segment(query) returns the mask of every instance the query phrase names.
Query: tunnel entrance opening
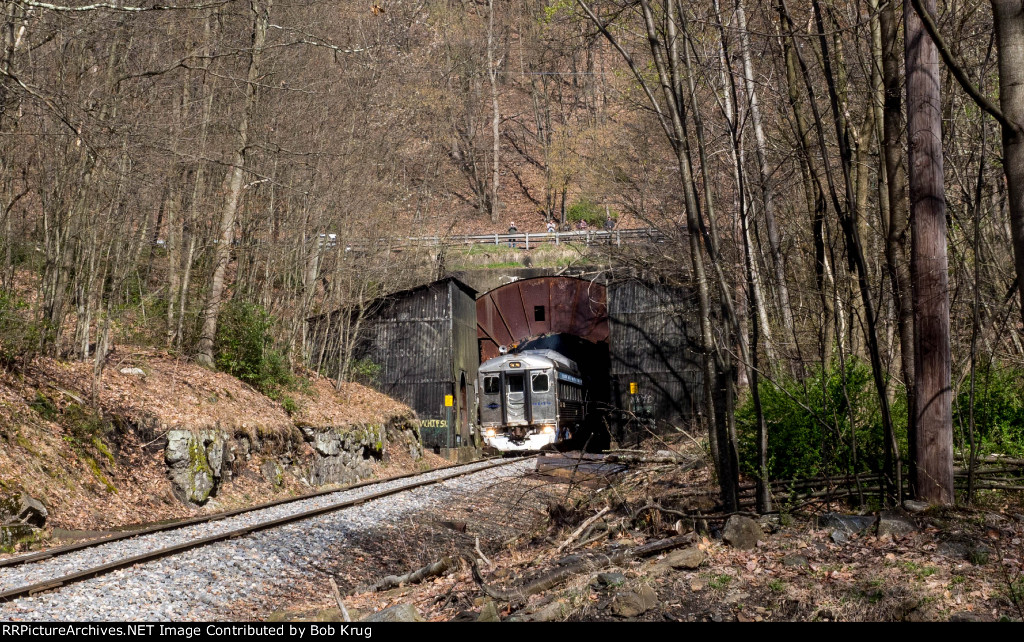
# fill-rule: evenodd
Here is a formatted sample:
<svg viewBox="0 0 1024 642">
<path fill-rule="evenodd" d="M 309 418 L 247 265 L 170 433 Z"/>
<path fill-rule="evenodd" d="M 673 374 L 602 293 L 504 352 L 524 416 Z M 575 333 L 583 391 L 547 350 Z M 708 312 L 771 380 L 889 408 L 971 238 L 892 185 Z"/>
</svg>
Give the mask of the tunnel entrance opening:
<svg viewBox="0 0 1024 642">
<path fill-rule="evenodd" d="M 609 448 L 610 440 L 607 420 L 613 399 L 609 375 L 610 363 L 607 289 L 603 283 L 573 277 L 555 276 L 518 280 L 485 293 L 477 299 L 478 338 L 481 363 L 502 354 L 530 349 L 551 349 L 576 362 L 580 369 L 587 389 L 588 407 L 584 426 L 561 446 L 566 449 L 584 448 L 590 452 Z"/>
<path fill-rule="evenodd" d="M 562 333 L 558 333 L 526 340 L 517 347 L 516 351 L 549 349 L 558 352 L 576 363 L 582 373 L 587 394 L 588 409 L 585 422 L 581 431 L 565 442 L 559 445 L 559 450 L 571 450 L 582 449 L 591 452 L 596 452 L 607 449 L 610 444 L 609 422 L 612 415 L 612 402 L 610 372 L 610 355 L 608 341 L 592 343 L 574 335 Z"/>
</svg>

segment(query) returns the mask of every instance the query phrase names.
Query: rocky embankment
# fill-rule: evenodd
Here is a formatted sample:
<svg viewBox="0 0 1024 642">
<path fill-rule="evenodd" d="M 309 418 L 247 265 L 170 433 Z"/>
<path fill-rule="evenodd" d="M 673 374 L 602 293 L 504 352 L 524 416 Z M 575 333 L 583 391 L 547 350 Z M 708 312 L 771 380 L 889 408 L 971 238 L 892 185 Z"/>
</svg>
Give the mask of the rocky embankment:
<svg viewBox="0 0 1024 642">
<path fill-rule="evenodd" d="M 113 353 L 100 378 L 92 377 L 92 365 L 39 358 L 17 376 L 0 371 L 0 534 L 0 551 L 10 551 L 18 544 L 48 534 L 51 529 L 100 530 L 259 503 L 274 494 L 299 494 L 323 486 L 346 483 L 425 467 L 416 417 L 406 406 L 358 384 L 346 384 L 338 391 L 328 379 L 312 379 L 288 394 L 286 407 L 227 374 L 212 372 L 169 354 L 146 350 L 120 351 Z"/>
</svg>

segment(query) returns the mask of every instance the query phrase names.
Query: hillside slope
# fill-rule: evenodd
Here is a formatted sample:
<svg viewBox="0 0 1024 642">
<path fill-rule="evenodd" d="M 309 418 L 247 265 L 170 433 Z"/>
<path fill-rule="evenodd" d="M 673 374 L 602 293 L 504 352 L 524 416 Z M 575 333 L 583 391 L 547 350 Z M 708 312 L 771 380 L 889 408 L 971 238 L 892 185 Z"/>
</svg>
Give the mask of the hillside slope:
<svg viewBox="0 0 1024 642">
<path fill-rule="evenodd" d="M 93 379 L 92 364 L 37 358 L 17 374 L 0 370 L 0 499 L 14 499 L 24 493 L 42 503 L 48 514 L 45 532 L 34 532 L 33 538 L 49 535 L 50 529 L 104 530 L 263 502 L 270 496 L 308 492 L 313 488 L 399 473 L 441 462 L 432 455 L 424 456 L 418 442 L 418 425 L 411 409 L 359 384 L 346 384 L 337 392 L 330 380 L 312 379 L 293 393 L 296 408 L 291 416 L 278 403 L 228 374 L 211 372 L 163 352 L 119 347 L 109 358 L 100 378 Z M 2 544 L 8 551 L 14 547 L 9 536 Z M 0 515 L 5 522 L 15 521 L 10 515 Z"/>
</svg>

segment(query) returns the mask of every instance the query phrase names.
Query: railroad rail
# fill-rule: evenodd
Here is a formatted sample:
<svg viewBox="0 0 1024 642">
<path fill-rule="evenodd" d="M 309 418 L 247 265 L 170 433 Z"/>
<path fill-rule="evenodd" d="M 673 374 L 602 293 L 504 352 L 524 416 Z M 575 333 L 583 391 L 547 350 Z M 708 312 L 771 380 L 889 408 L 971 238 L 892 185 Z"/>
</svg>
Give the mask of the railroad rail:
<svg viewBox="0 0 1024 642">
<path fill-rule="evenodd" d="M 243 509 L 238 509 L 122 533 L 0 561 L 0 568 L 42 561 L 75 551 L 99 546 L 112 542 L 219 520 L 280 505 L 410 478 L 458 468 L 465 469 L 413 483 L 405 484 L 373 493 L 208 536 L 195 539 L 163 548 L 115 560 L 101 565 L 83 569 L 57 577 L 0 591 L 0 603 L 6 602 L 44 592 L 142 563 L 156 560 L 217 542 L 236 538 L 351 507 L 416 488 L 428 486 L 459 477 L 519 462 L 531 457 L 500 458 L 493 457 L 464 464 L 458 464 L 376 480 L 367 481 L 343 487 L 270 502 Z M 474 466 L 482 462 L 491 461 L 484 466 Z"/>
</svg>

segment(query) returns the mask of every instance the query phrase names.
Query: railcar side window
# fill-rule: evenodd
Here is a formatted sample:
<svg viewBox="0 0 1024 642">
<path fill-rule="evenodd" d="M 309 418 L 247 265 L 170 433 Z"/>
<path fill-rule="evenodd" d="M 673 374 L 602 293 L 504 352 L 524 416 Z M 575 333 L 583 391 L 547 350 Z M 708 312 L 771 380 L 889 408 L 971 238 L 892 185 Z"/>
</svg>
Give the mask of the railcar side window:
<svg viewBox="0 0 1024 642">
<path fill-rule="evenodd" d="M 534 374 L 532 377 L 532 391 L 538 393 L 547 392 L 549 388 L 548 378 L 547 374 Z"/>
<path fill-rule="evenodd" d="M 485 394 L 499 394 L 499 377 L 485 377 L 484 382 L 484 390 Z"/>
</svg>

